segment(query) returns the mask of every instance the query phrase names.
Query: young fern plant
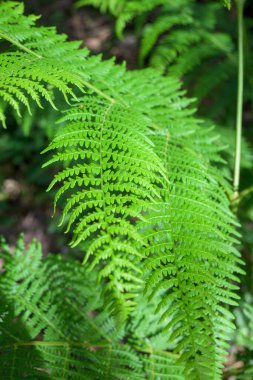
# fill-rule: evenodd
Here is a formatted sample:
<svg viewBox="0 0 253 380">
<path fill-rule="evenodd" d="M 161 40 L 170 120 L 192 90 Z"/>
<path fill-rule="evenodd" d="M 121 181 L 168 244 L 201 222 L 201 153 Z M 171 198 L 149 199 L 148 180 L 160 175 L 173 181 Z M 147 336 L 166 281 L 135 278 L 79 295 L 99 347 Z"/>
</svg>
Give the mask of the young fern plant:
<svg viewBox="0 0 253 380">
<path fill-rule="evenodd" d="M 191 102 L 180 88 L 178 79 L 162 76 L 152 69 L 127 72 L 124 66 L 116 66 L 112 60 L 103 62 L 100 57 L 89 57 L 87 50 L 79 49 L 79 43 L 68 42 L 52 28 L 36 27 L 34 16 L 24 16 L 21 3 L 5 2 L 0 4 L 0 36 L 11 44 L 11 53 L 0 53 L 0 66 L 10 87 L 3 87 L 1 99 L 18 111 L 20 102 L 29 107 L 28 101 L 33 100 L 39 105 L 41 96 L 52 104 L 54 88 L 60 90 L 64 95 L 71 94 L 73 98 L 62 114 L 59 131 L 44 152 L 51 156 L 45 165 L 51 165 L 58 171 L 49 188 L 56 187 L 55 204 L 61 198 L 64 205 L 62 214 L 72 238 L 72 246 L 83 248 L 85 266 L 75 263 L 78 273 L 70 269 L 66 278 L 62 266 L 40 264 L 34 272 L 32 259 L 30 265 L 22 267 L 29 274 L 28 278 L 20 274 L 23 270 L 13 273 L 16 263 L 7 265 L 2 279 L 4 298 L 12 299 L 16 315 L 27 325 L 28 337 L 34 343 L 39 333 L 58 353 L 58 357 L 46 345 L 35 343 L 24 345 L 33 351 L 35 345 L 39 358 L 31 358 L 31 368 L 52 379 L 60 377 L 58 363 L 63 362 L 62 378 L 106 379 L 155 378 L 220 379 L 227 348 L 227 342 L 234 327 L 228 305 L 236 305 L 238 274 L 242 273 L 240 256 L 235 246 L 238 237 L 236 220 L 230 209 L 229 195 L 232 190 L 228 181 L 215 166 L 215 162 L 221 162 L 220 149 L 214 132 L 204 127 L 189 106 Z M 84 357 L 75 346 L 89 340 L 83 331 L 93 334 L 83 315 L 82 299 L 86 291 L 84 283 L 88 271 L 92 273 L 103 292 L 103 308 L 106 312 L 104 323 L 114 320 L 116 340 L 116 357 L 112 356 L 113 348 L 100 337 L 89 345 Z M 143 338 L 148 337 L 158 344 L 153 335 L 152 319 L 155 318 L 162 344 L 161 357 L 152 348 L 143 350 Z M 71 276 L 82 296 L 70 295 L 75 302 L 73 315 L 65 310 L 66 294 L 75 292 Z M 7 360 L 14 361 L 8 376 L 14 379 L 18 343 L 13 343 Z M 57 279 L 52 289 L 52 298 L 46 289 L 51 289 L 50 271 L 56 271 Z M 150 310 L 150 320 L 139 305 L 153 305 Z M 169 351 L 174 351 L 178 360 L 174 369 L 170 356 Z M 150 352 L 143 363 L 138 353 Z M 19 289 L 20 298 L 12 295 L 12 288 Z M 39 318 L 50 309 L 50 318 Z M 133 342 L 130 355 L 124 351 Z M 25 304 L 21 302 L 26 295 L 30 298 Z M 113 366 L 118 359 L 120 369 Z M 139 323 L 145 327 L 134 330 Z M 74 354 L 70 344 L 74 340 Z M 125 328 L 127 333 L 119 335 Z"/>
</svg>

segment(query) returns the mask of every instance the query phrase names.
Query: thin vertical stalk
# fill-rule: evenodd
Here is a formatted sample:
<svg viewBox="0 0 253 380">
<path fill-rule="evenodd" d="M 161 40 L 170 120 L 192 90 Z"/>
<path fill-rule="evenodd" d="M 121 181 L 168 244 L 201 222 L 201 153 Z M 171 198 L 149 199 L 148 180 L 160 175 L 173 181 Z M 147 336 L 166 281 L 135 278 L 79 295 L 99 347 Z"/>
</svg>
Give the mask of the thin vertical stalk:
<svg viewBox="0 0 253 380">
<path fill-rule="evenodd" d="M 237 104 L 236 127 L 236 147 L 235 154 L 234 177 L 233 183 L 234 189 L 234 200 L 238 197 L 239 186 L 240 180 L 240 172 L 241 150 L 242 129 L 243 107 L 243 102 L 244 68 L 244 62 L 243 39 L 243 12 L 245 0 L 236 0 L 237 7 L 238 27 L 238 81 Z"/>
</svg>

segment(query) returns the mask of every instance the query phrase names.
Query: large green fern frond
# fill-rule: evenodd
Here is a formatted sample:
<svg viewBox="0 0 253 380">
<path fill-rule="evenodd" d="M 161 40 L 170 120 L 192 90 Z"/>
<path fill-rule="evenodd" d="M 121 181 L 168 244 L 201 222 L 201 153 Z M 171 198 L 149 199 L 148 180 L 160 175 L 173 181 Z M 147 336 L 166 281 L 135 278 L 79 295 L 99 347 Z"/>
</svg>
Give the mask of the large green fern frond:
<svg viewBox="0 0 253 380">
<path fill-rule="evenodd" d="M 177 81 L 169 78 L 162 78 L 152 70 L 127 73 L 116 79 L 113 90 L 104 83 L 100 86 L 110 97 L 115 96 L 115 102 L 105 107 L 102 100 L 102 116 L 99 108 L 95 113 L 90 110 L 89 97 L 85 97 L 81 104 L 66 116 L 73 122 L 52 143 L 48 150 L 57 149 L 57 153 L 49 162 L 71 158 L 84 160 L 82 166 L 74 166 L 56 175 L 54 182 L 64 181 L 57 194 L 69 194 L 64 213 L 69 212 L 70 223 L 77 222 L 79 226 L 74 231 L 79 241 L 89 238 L 91 228 L 101 229 L 101 236 L 95 235 L 87 251 L 95 256 L 90 265 L 101 263 L 100 277 L 106 277 L 111 291 L 116 284 L 128 303 L 132 295 L 125 292 L 133 289 L 121 284 L 121 265 L 114 265 L 114 260 L 124 254 L 125 268 L 132 271 L 134 264 L 144 272 L 147 291 L 151 298 L 157 301 L 159 314 L 163 318 L 171 318 L 161 333 L 170 342 L 176 341 L 175 350 L 187 363 L 186 372 L 190 378 L 199 379 L 204 375 L 208 378 L 219 378 L 229 338 L 233 329 L 232 316 L 224 305 L 235 305 L 237 297 L 233 292 L 238 288 L 231 283 L 239 280 L 235 273 L 241 273 L 239 267 L 241 261 L 234 246 L 236 242 L 235 219 L 229 208 L 230 204 L 228 195 L 231 190 L 227 182 L 212 165 L 211 161 L 219 160 L 219 147 L 215 142 L 216 138 L 193 117 L 191 109 L 186 108 L 190 101 L 184 98 L 179 90 Z M 96 115 L 99 131 L 103 128 L 106 144 L 102 164 L 106 163 L 111 185 L 104 183 L 102 188 L 92 186 L 92 179 L 85 177 L 92 171 L 99 176 L 99 145 L 94 143 L 100 138 L 92 116 Z M 140 190 L 145 176 L 149 181 L 149 189 L 155 188 L 154 196 L 150 198 L 138 192 L 138 200 L 131 197 L 135 204 L 134 208 L 129 202 L 119 206 L 116 200 L 124 199 L 135 182 Z M 131 144 L 134 140 L 141 144 L 148 137 L 154 144 L 150 152 L 142 148 L 144 165 L 137 163 L 144 176 L 141 180 L 135 178 L 139 170 L 131 168 L 134 151 L 139 155 L 137 146 Z M 102 219 L 97 222 L 103 204 L 99 190 L 113 191 L 118 190 Z M 115 107 L 117 118 L 121 122 L 118 126 L 114 123 L 113 114 L 107 114 L 106 125 L 104 116 L 109 107 Z M 136 230 L 131 250 L 125 251 L 126 244 L 132 243 L 124 214 L 128 217 L 129 231 Z M 124 222 L 123 231 L 115 227 L 115 222 L 121 224 L 114 217 L 119 211 Z M 130 188 L 125 187 L 124 178 L 129 176 L 129 169 L 133 174 Z M 131 152 L 126 162 L 121 158 L 122 148 Z M 110 237 L 109 250 L 105 226 L 110 231 L 116 231 Z M 156 171 L 161 166 L 152 150 L 159 156 L 165 170 Z M 157 294 L 164 290 L 163 301 L 158 302 Z M 85 189 L 86 183 L 94 189 L 90 198 L 90 188 Z M 115 127 L 117 133 L 122 130 L 127 140 L 122 140 L 122 133 L 115 134 Z M 131 116 L 131 120 L 121 118 L 125 113 Z M 124 163 L 119 177 L 117 170 Z M 86 157 L 91 143 L 92 152 Z M 131 278 L 122 276 L 124 283 Z M 83 187 L 76 194 L 76 186 Z M 90 141 L 91 136 L 97 136 L 96 140 Z M 136 131 L 143 132 L 140 136 L 135 135 Z M 113 73 L 117 69 L 110 71 L 110 80 Z M 73 149 L 73 145 L 78 144 L 78 149 Z M 160 180 L 155 176 L 160 173 Z M 156 163 L 153 168 L 150 162 Z M 67 142 L 67 132 L 70 138 Z M 112 250 L 117 245 L 117 251 Z M 73 185 L 74 192 L 70 190 Z M 83 209 L 86 214 L 82 216 Z"/>
<path fill-rule="evenodd" d="M 103 268 L 100 272 L 100 278 L 108 278 L 107 288 L 114 294 L 115 299 L 130 299 L 142 283 L 142 273 L 139 264 L 142 257 L 140 251 L 143 244 L 143 239 L 135 226 L 135 220 L 144 218 L 143 214 L 154 200 L 159 197 L 159 185 L 161 181 L 160 177 L 164 175 L 162 165 L 152 149 L 152 144 L 146 135 L 146 121 L 144 117 L 133 109 L 129 112 L 127 108 L 116 103 L 109 102 L 102 98 L 91 96 L 84 97 L 82 102 L 71 108 L 62 119 L 67 124 L 55 138 L 46 151 L 52 150 L 56 152 L 48 163 L 67 162 L 67 167 L 57 174 L 49 189 L 58 183 L 62 184 L 56 194 L 55 203 L 63 194 L 67 199 L 63 214 L 63 219 L 68 215 L 68 224 L 67 231 L 73 226 L 74 237 L 71 245 L 75 246 L 81 242 L 89 239 L 90 243 L 85 258 L 86 263 L 91 256 L 90 269 L 102 263 Z"/>
</svg>

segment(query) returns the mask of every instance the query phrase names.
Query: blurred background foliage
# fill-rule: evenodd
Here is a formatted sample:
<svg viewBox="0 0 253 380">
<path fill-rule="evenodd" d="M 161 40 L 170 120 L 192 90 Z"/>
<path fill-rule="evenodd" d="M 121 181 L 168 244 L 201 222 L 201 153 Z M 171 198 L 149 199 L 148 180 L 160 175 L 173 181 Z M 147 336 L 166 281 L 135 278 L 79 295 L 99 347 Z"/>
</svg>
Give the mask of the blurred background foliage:
<svg viewBox="0 0 253 380">
<path fill-rule="evenodd" d="M 197 108 L 198 116 L 203 119 L 203 128 L 215 125 L 214 133 L 220 136 L 219 143 L 223 149 L 222 155 L 228 163 L 219 168 L 232 178 L 234 157 L 237 78 L 237 41 L 236 8 L 234 3 L 230 11 L 214 0 L 210 1 L 184 0 L 175 1 L 163 0 L 145 0 L 132 7 L 129 15 L 128 5 L 137 4 L 136 0 L 82 0 L 78 1 L 64 0 L 31 0 L 25 2 L 27 13 L 41 14 L 40 23 L 44 25 L 56 25 L 59 32 L 67 33 L 69 38 L 81 40 L 94 54 L 102 53 L 105 58 L 115 56 L 116 62 L 125 62 L 129 69 L 145 68 L 151 66 L 167 75 L 175 75 L 180 77 L 188 94 L 195 99 L 192 106 Z M 10 243 L 14 244 L 19 233 L 24 231 L 27 241 L 35 237 L 42 242 L 44 252 L 58 252 L 68 255 L 68 239 L 57 230 L 57 211 L 55 220 L 51 220 L 53 192 L 49 194 L 45 191 L 52 177 L 51 169 L 40 170 L 44 159 L 40 153 L 57 130 L 56 113 L 46 105 L 44 110 L 33 109 L 32 117 L 24 109 L 22 121 L 11 112 L 7 118 L 8 130 L 2 130 L 0 141 L 0 234 L 4 235 Z M 238 209 L 238 214 L 242 227 L 241 251 L 245 261 L 246 275 L 242 278 L 241 293 L 242 298 L 240 306 L 234 311 L 237 325 L 224 375 L 224 379 L 253 379 L 253 174 L 253 9 L 253 2 L 247 0 L 244 13 L 245 27 L 245 84 L 241 184 L 242 195 Z M 62 99 L 55 94 L 56 102 L 60 103 Z M 79 258 L 79 250 L 71 252 Z"/>
</svg>

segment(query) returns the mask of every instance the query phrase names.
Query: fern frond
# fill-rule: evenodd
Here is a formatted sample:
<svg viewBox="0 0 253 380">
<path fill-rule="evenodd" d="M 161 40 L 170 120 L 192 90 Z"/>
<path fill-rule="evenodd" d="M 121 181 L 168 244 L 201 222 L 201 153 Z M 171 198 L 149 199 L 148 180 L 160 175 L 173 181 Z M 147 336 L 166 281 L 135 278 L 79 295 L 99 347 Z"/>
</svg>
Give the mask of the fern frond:
<svg viewBox="0 0 253 380">
<path fill-rule="evenodd" d="M 141 270 L 138 265 L 141 257 L 140 248 L 144 241 L 135 226 L 134 219 L 144 219 L 143 213 L 152 201 L 159 196 L 158 185 L 161 181 L 158 174 L 163 175 L 163 169 L 158 158 L 152 151 L 152 145 L 145 134 L 145 118 L 133 110 L 129 113 L 128 109 L 119 105 L 91 95 L 86 97 L 76 107 L 72 107 L 62 119 L 66 124 L 46 150 L 55 152 L 48 164 L 59 162 L 68 162 L 68 167 L 56 175 L 49 189 L 58 183 L 62 184 L 56 193 L 55 202 L 64 195 L 67 199 L 63 214 L 62 222 L 68 213 L 68 230 L 73 227 L 74 236 L 70 246 L 74 246 L 87 239 L 91 242 L 86 252 L 85 263 L 91 258 L 90 267 L 92 268 L 101 262 L 104 268 L 100 272 L 100 278 L 108 278 L 107 288 L 115 294 L 115 298 L 127 298 L 129 293 L 134 293 L 141 283 Z"/>
<path fill-rule="evenodd" d="M 44 379 L 107 379 L 144 379 L 143 365 L 141 360 L 129 345 L 120 343 L 122 336 L 122 330 L 116 330 L 115 324 L 108 312 L 103 306 L 101 292 L 91 277 L 85 281 L 84 269 L 78 263 L 64 260 L 59 256 L 50 256 L 45 260 L 41 261 L 41 249 L 37 242 L 32 242 L 25 253 L 22 237 L 12 254 L 6 243 L 2 243 L 0 256 L 3 261 L 3 271 L 0 278 L 1 306 L 1 318 L 0 322 L 1 340 L 0 350 L 1 356 L 0 376 L 4 379 L 20 379 L 24 377 Z"/>
<path fill-rule="evenodd" d="M 211 57 L 217 59 L 226 59 L 233 49 L 231 38 L 228 34 L 217 32 L 215 29 L 218 11 L 220 13 L 220 8 L 218 4 L 208 4 L 203 5 L 186 2 L 180 7 L 164 6 L 154 22 L 145 26 L 141 43 L 140 58 L 142 65 L 144 60 L 150 57 L 150 63 L 157 66 L 160 58 L 160 68 L 166 72 L 173 72 L 177 73 L 181 76 L 203 63 Z M 153 51 L 147 48 L 150 35 L 153 41 Z M 179 9 L 183 12 L 184 18 L 177 19 Z M 197 54 L 196 49 L 200 50 L 200 54 Z M 161 29 L 163 23 L 165 27 Z M 230 60 L 227 61 L 230 65 Z"/>
<path fill-rule="evenodd" d="M 91 1 L 79 1 L 78 5 L 90 4 L 97 7 L 103 7 L 103 11 L 111 12 L 116 17 L 116 30 L 121 27 L 120 34 L 124 28 L 126 24 L 134 18 L 143 17 L 140 21 L 141 25 L 140 42 L 139 62 L 141 66 L 148 64 L 166 74 L 172 75 L 183 78 L 186 86 L 190 89 L 192 96 L 197 98 L 203 115 L 207 113 L 210 119 L 213 108 L 218 116 L 220 109 L 225 116 L 231 103 L 230 96 L 233 92 L 230 85 L 235 82 L 230 79 L 236 76 L 237 62 L 235 44 L 226 29 L 228 29 L 224 20 L 226 14 L 221 4 L 214 2 L 207 4 L 201 4 L 196 1 L 183 0 L 175 2 L 164 0 L 158 4 L 156 0 L 150 0 L 147 8 L 143 2 L 134 0 L 118 2 L 110 1 L 106 2 L 99 0 Z M 211 95 L 212 103 L 210 111 L 210 100 L 207 107 L 205 107 L 205 99 Z M 226 93 L 217 100 L 217 91 Z M 131 8 L 131 17 L 127 17 Z M 214 64 L 216 69 L 214 76 L 213 69 Z M 120 6 L 120 10 L 116 6 Z"/>
<path fill-rule="evenodd" d="M 229 208 L 230 204 L 225 192 L 231 191 L 228 184 L 211 164 L 210 160 L 219 161 L 219 147 L 209 131 L 205 130 L 192 114 L 192 110 L 186 107 L 191 101 L 183 97 L 176 79 L 162 78 L 152 70 L 124 73 L 121 68 L 119 77 L 116 68 L 108 71 L 100 85 L 101 90 L 115 99 L 114 103 L 88 96 L 84 97 L 81 105 L 69 111 L 64 120 L 71 122 L 52 143 L 48 149 L 57 151 L 49 163 L 66 160 L 75 161 L 55 177 L 53 184 L 63 181 L 55 200 L 64 193 L 68 196 L 65 210 L 70 216 L 70 223 L 77 223 L 74 233 L 82 240 L 92 238 L 88 254 L 95 254 L 91 262 L 92 267 L 101 263 L 100 278 L 107 277 L 110 293 L 117 282 L 119 291 L 123 290 L 124 302 L 129 301 L 136 288 L 127 286 L 134 283 L 135 277 L 146 275 L 146 290 L 152 299 L 157 299 L 158 292 L 165 291 L 163 299 L 159 304 L 158 310 L 165 319 L 170 318 L 161 334 L 170 342 L 177 341 L 175 349 L 181 359 L 187 362 L 186 373 L 192 378 L 219 378 L 229 337 L 233 328 L 232 316 L 223 305 L 228 304 L 236 305 L 237 297 L 235 291 L 238 287 L 230 283 L 238 280 L 236 273 L 243 273 L 239 268 L 241 261 L 234 246 L 237 241 L 235 230 L 236 222 Z M 107 171 L 102 188 L 99 169 L 101 126 L 105 134 L 103 163 Z M 108 192 L 117 192 L 111 203 L 106 204 L 106 210 L 103 214 L 101 192 L 104 188 Z M 123 229 L 115 227 L 115 212 L 120 212 Z M 132 173 L 130 188 L 125 187 L 125 177 L 129 177 L 128 170 Z M 148 187 L 143 186 L 144 177 L 138 177 L 139 169 L 149 183 Z M 118 206 L 114 200 L 126 198 L 127 202 Z M 127 161 L 122 160 L 122 150 L 129 152 Z M 128 273 L 121 275 L 122 255 L 124 268 L 128 268 Z M 136 169 L 135 155 L 143 158 Z M 137 145 L 132 145 L 136 140 L 143 147 L 139 153 Z M 141 274 L 134 272 L 133 264 L 139 269 L 141 264 Z M 131 188 L 132 205 L 126 193 Z M 134 183 L 138 184 L 138 193 L 133 190 Z M 114 232 L 108 240 L 112 226 Z M 131 250 L 124 247 L 130 243 Z M 117 257 L 119 265 L 113 264 Z M 146 137 L 153 142 L 148 144 Z M 126 139 L 122 137 L 121 128 Z M 84 163 L 78 166 L 81 159 Z M 119 293 L 115 296 L 122 299 Z M 107 183 L 107 175 L 111 184 Z M 160 157 L 160 162 L 154 152 Z M 109 84 L 111 79 L 113 88 Z M 91 179 L 90 172 L 94 174 Z"/>
<path fill-rule="evenodd" d="M 178 128 L 176 114 L 173 120 L 173 111 L 168 109 L 158 113 L 155 108 L 150 113 L 153 120 L 162 127 L 153 137 L 157 153 L 164 162 L 170 183 L 163 187 L 163 200 L 157 203 L 157 211 L 150 212 L 150 229 L 144 223 L 141 228 L 145 231 L 148 242 L 145 252 L 146 257 L 147 281 L 146 289 L 152 299 L 156 299 L 160 291 L 164 292 L 163 298 L 159 303 L 158 310 L 163 315 L 162 319 L 171 318 L 165 329 L 171 341 L 176 343 L 176 352 L 182 350 L 182 358 L 186 360 L 190 378 L 219 378 L 221 371 L 221 364 L 224 360 L 226 345 L 225 341 L 230 338 L 233 327 L 233 317 L 223 305 L 236 303 L 237 296 L 233 293 L 236 287 L 233 283 L 239 280 L 235 273 L 241 273 L 239 266 L 241 261 L 234 247 L 236 239 L 235 231 L 231 223 L 236 223 L 229 207 L 229 200 L 223 192 L 227 185 L 222 177 L 206 158 L 204 152 L 210 149 L 210 144 L 217 151 L 210 138 L 206 141 L 206 132 L 202 130 L 202 135 L 199 129 L 201 125 L 189 116 L 179 117 L 181 125 L 187 125 L 183 131 Z M 169 111 L 171 115 L 171 125 L 168 129 L 167 122 Z M 201 307 L 196 299 L 203 299 Z M 192 131 L 187 136 L 187 129 Z M 182 105 L 177 107 L 182 111 Z M 215 158 L 212 153 L 208 156 Z M 208 347 L 210 341 L 214 342 Z M 197 142 L 194 136 L 198 136 Z"/>
<path fill-rule="evenodd" d="M 195 379 L 208 378 L 219 378 L 227 346 L 225 340 L 229 339 L 233 330 L 233 317 L 223 304 L 235 305 L 238 297 L 234 292 L 238 287 L 232 283 L 240 279 L 235 275 L 243 272 L 237 267 L 242 263 L 233 246 L 235 241 L 234 230 L 230 223 L 233 219 L 233 214 L 228 210 L 229 200 L 220 192 L 216 190 L 222 187 L 212 180 L 213 176 L 212 170 L 207 163 L 200 166 L 197 158 L 179 148 L 177 143 L 172 140 L 167 145 L 166 136 L 162 130 L 161 136 L 157 139 L 157 148 L 167 163 L 168 175 L 172 182 L 164 192 L 164 202 L 158 202 L 157 211 L 150 215 L 150 220 L 155 227 L 146 231 L 149 247 L 145 252 L 148 257 L 145 264 L 148 275 L 146 288 L 151 298 L 156 297 L 161 290 L 166 291 L 158 308 L 164 308 L 167 304 L 168 310 L 163 312 L 163 318 L 172 317 L 165 330 L 172 332 L 170 337 L 171 341 L 177 341 L 176 352 L 183 350 L 182 358 L 187 362 L 187 369 L 191 377 Z M 215 172 L 215 181 L 219 181 L 219 175 Z M 202 299 L 201 306 L 196 299 Z"/>
<path fill-rule="evenodd" d="M 150 53 L 154 47 L 159 37 L 166 32 L 172 27 L 183 25 L 191 24 L 192 20 L 191 13 L 187 7 L 181 16 L 173 13 L 170 15 L 166 14 L 162 15 L 156 20 L 151 24 L 146 27 L 143 34 L 143 37 L 140 49 L 139 59 L 142 65 L 145 59 Z M 182 45 L 180 46 L 178 44 L 179 50 Z M 175 53 L 173 52 L 170 54 L 172 55 Z"/>
<path fill-rule="evenodd" d="M 148 323 L 143 330 L 143 335 L 139 341 L 140 347 L 134 350 L 134 342 L 124 342 L 124 334 L 129 334 L 128 330 L 117 330 L 114 319 L 109 315 L 108 310 L 104 307 L 100 289 L 94 281 L 94 275 L 86 276 L 82 267 L 73 261 L 64 261 L 60 256 L 54 255 L 42 260 L 41 249 L 40 245 L 34 240 L 25 250 L 22 236 L 12 253 L 6 243 L 2 241 L 0 258 L 3 262 L 3 272 L 0 278 L 1 306 L 0 305 L 1 359 L 0 376 L 5 379 L 19 379 L 25 377 L 33 379 L 85 379 L 89 380 L 102 379 L 143 379 L 161 376 L 160 378 L 185 380 L 183 364 L 177 364 L 175 356 L 160 349 L 155 351 L 150 347 L 158 347 L 154 340 L 147 346 L 145 334 L 156 333 L 152 324 Z M 146 315 L 147 322 L 150 316 Z M 133 315 L 133 321 L 137 315 Z"/>
<path fill-rule="evenodd" d="M 0 68 L 1 72 L 0 87 L 0 99 L 8 104 L 21 116 L 21 111 L 20 104 L 24 105 L 30 111 L 30 100 L 35 101 L 39 107 L 42 107 L 42 99 L 46 100 L 55 108 L 53 88 L 59 90 L 67 101 L 69 96 L 74 97 L 73 87 L 83 90 L 85 77 L 83 69 L 87 50 L 83 49 L 79 49 L 81 43 L 77 42 L 66 42 L 66 36 L 57 34 L 54 28 L 36 27 L 35 22 L 38 17 L 24 15 L 24 4 L 10 1 L 1 3 L 0 12 L 0 40 L 9 42 L 11 49 L 0 54 Z M 5 117 L 2 110 L 0 116 L 1 121 L 5 126 Z"/>
<path fill-rule="evenodd" d="M 164 163 L 168 179 L 163 185 L 161 192 L 162 198 L 148 210 L 147 220 L 139 222 L 139 229 L 147 240 L 143 253 L 143 264 L 147 274 L 147 291 L 151 298 L 157 301 L 159 292 L 164 292 L 157 311 L 161 315 L 167 325 L 161 334 L 176 345 L 176 350 L 187 363 L 187 371 L 189 378 L 219 378 L 224 360 L 227 345 L 226 341 L 230 338 L 233 328 L 233 317 L 224 304 L 236 304 L 238 297 L 234 292 L 238 287 L 233 283 L 239 281 L 238 275 L 244 272 L 239 268 L 242 263 L 238 252 L 234 247 L 238 237 L 235 227 L 237 223 L 230 209 L 230 202 L 225 192 L 231 192 L 230 186 L 210 161 L 220 161 L 219 147 L 216 143 L 217 137 L 208 132 L 192 115 L 193 110 L 186 108 L 188 104 L 178 90 L 178 83 L 168 78 L 158 80 L 159 75 L 151 71 L 143 71 L 140 75 L 143 90 L 140 95 L 134 91 L 134 98 L 137 104 L 142 100 L 143 110 L 151 121 L 149 135 L 155 145 L 155 151 Z M 159 91 L 167 100 L 160 104 L 155 95 Z M 137 78 L 137 73 L 128 73 L 132 80 Z M 214 342 L 210 346 L 207 342 Z M 199 299 L 203 300 L 200 306 Z"/>
<path fill-rule="evenodd" d="M 104 267 L 100 271 L 100 277 L 106 277 L 109 284 L 114 277 L 119 284 L 118 289 L 125 289 L 126 301 L 132 297 L 126 292 L 135 290 L 124 285 L 134 281 L 132 264 L 143 267 L 139 276 L 146 275 L 146 289 L 150 297 L 155 300 L 161 291 L 165 292 L 157 310 L 161 319 L 167 321 L 161 333 L 165 341 L 176 342 L 174 349 L 182 360 L 187 362 L 186 371 L 188 377 L 197 379 L 204 375 L 208 378 L 219 378 L 229 337 L 233 328 L 232 316 L 224 304 L 235 305 L 238 297 L 234 292 L 238 287 L 231 282 L 238 281 L 237 273 L 242 273 L 240 267 L 241 261 L 234 246 L 237 240 L 235 229 L 237 224 L 229 208 L 230 203 L 225 193 L 231 191 L 228 184 L 211 164 L 209 160 L 220 161 L 219 148 L 211 134 L 192 116 L 193 111 L 187 108 L 190 101 L 182 97 L 177 80 L 161 77 L 152 70 L 124 74 L 111 90 L 104 82 L 101 88 L 110 96 L 114 96 L 117 102 L 108 104 L 103 99 L 95 100 L 86 95 L 82 105 L 70 111 L 64 119 L 72 123 L 55 138 L 48 150 L 58 149 L 50 162 L 74 159 L 73 166 L 56 175 L 53 184 L 63 180 L 63 186 L 57 191 L 56 200 L 64 193 L 69 194 L 64 213 L 70 214 L 70 223 L 77 223 L 74 233 L 85 239 L 92 237 L 89 252 L 96 254 L 91 266 L 102 263 Z M 105 227 L 110 231 L 115 222 L 111 213 L 117 212 L 117 206 L 108 202 L 108 211 L 101 214 L 101 192 L 104 188 L 112 192 L 117 188 L 117 199 L 127 197 L 128 202 L 118 208 L 124 223 L 124 235 L 118 227 L 109 242 Z M 101 125 L 105 134 L 105 155 L 106 167 L 111 184 L 95 182 L 99 177 L 99 148 Z M 136 139 L 142 147 L 143 165 L 149 164 L 149 170 L 138 163 L 138 169 L 131 168 L 132 160 L 122 161 L 122 149 L 128 149 L 132 158 L 141 154 L 133 143 Z M 136 182 L 141 192 L 136 193 L 138 201 L 132 195 L 135 205 L 133 215 L 124 181 L 130 167 L 132 175 L 131 188 Z M 120 258 L 123 253 L 130 276 L 119 277 L 121 261 L 116 267 L 110 255 L 118 247 L 115 257 Z M 134 180 L 139 169 L 150 182 L 149 188 L 142 188 L 143 180 Z M 166 180 L 163 169 L 157 172 L 161 165 L 153 151 L 160 157 L 166 172 Z M 142 191 L 151 189 L 156 188 L 152 197 Z M 129 241 L 132 246 L 131 250 L 121 250 Z M 119 177 L 117 171 L 123 161 L 124 167 Z M 74 189 L 80 186 L 89 186 L 83 191 Z M 131 120 L 123 119 L 121 115 L 131 115 Z M 75 165 L 80 158 L 85 164 Z M 137 235 L 127 235 L 133 229 Z M 114 109 L 119 123 L 115 123 Z M 147 137 L 153 144 L 145 143 Z M 90 170 L 95 176 L 90 179 Z M 122 139 L 121 128 L 126 140 Z M 109 107 L 111 111 L 104 117 Z M 124 106 L 118 103 L 123 99 Z M 142 132 L 137 138 L 136 132 Z M 112 154 L 111 147 L 113 143 L 114 149 Z M 98 104 L 94 112 L 94 104 Z M 162 94 L 162 100 L 157 94 Z"/>
</svg>

